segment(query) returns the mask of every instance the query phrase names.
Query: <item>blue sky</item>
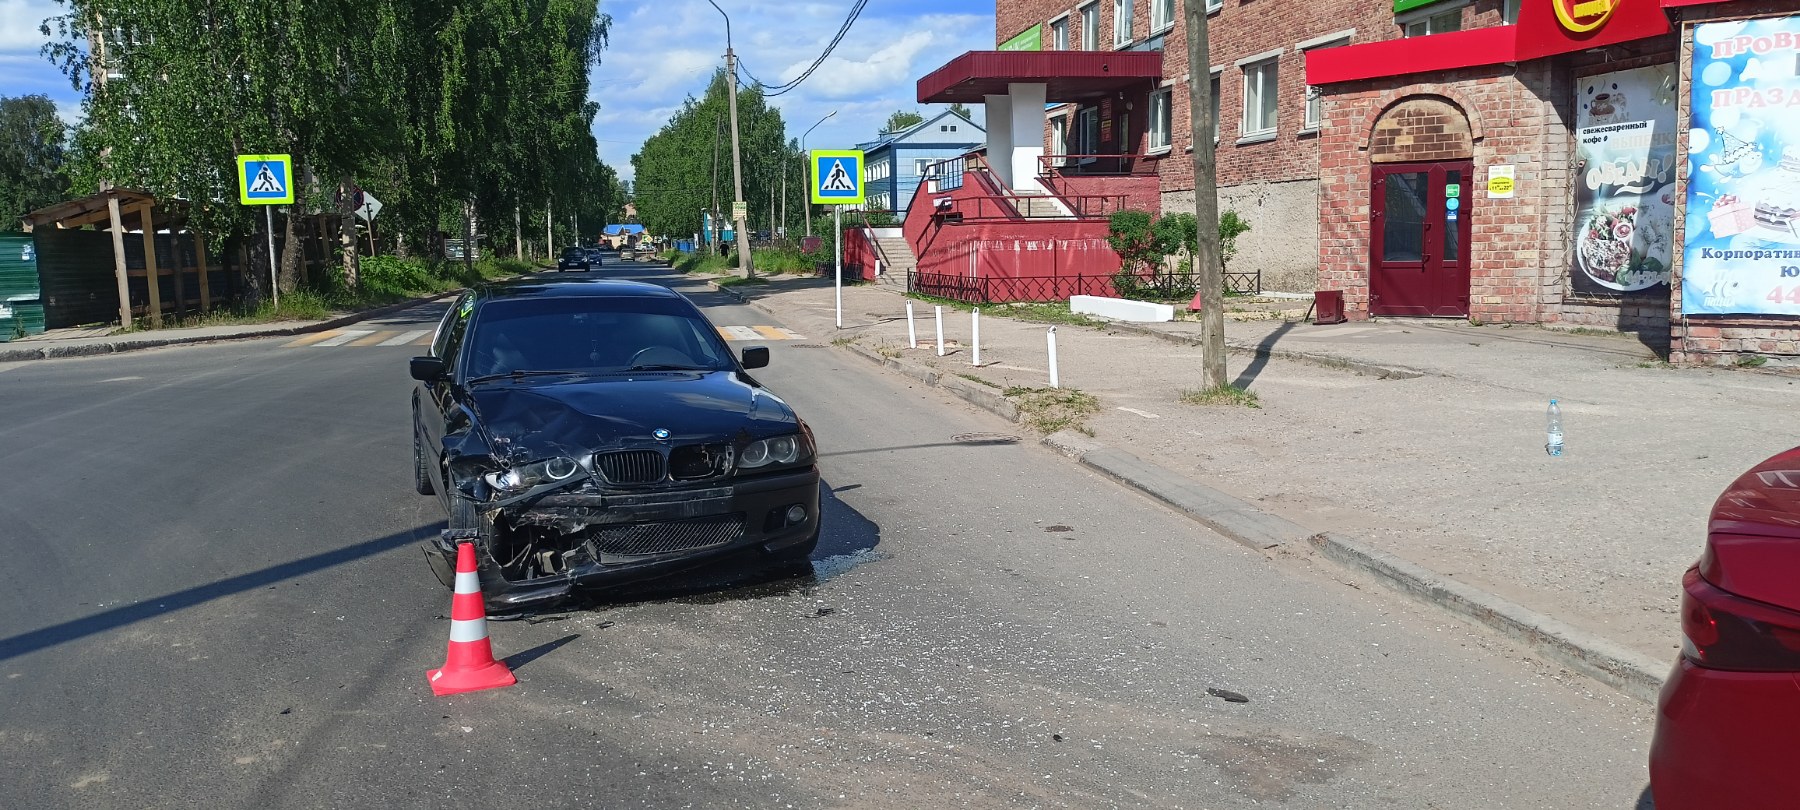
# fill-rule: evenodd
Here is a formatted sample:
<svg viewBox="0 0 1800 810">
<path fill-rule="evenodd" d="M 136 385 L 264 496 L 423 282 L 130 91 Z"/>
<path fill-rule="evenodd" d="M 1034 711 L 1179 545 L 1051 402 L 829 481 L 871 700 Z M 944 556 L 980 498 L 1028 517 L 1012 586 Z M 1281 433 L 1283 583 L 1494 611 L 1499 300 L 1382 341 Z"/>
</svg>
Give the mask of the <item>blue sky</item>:
<svg viewBox="0 0 1800 810">
<path fill-rule="evenodd" d="M 797 90 L 772 100 L 782 111 L 794 138 L 833 109 L 837 115 L 813 131 L 807 145 L 812 148 L 845 148 L 872 138 L 889 114 L 898 109 L 919 109 L 914 93 L 917 79 L 964 51 L 994 47 L 993 0 L 871 0 L 849 34 L 822 67 Z M 688 95 L 702 92 L 712 71 L 723 63 L 724 20 L 706 0 L 600 0 L 600 8 L 614 17 L 613 43 L 591 76 L 591 97 L 602 106 L 594 127 L 602 159 L 630 177 L 630 155 L 676 111 Z M 850 9 L 854 0 L 717 0 L 731 17 L 734 48 L 749 71 L 769 82 L 786 82 L 797 75 L 817 56 Z M 63 76 L 37 54 L 45 39 L 37 31 L 40 22 L 66 8 L 53 0 L 0 0 L 0 95 L 46 94 L 56 100 L 66 120 L 78 117 L 80 97 Z"/>
</svg>

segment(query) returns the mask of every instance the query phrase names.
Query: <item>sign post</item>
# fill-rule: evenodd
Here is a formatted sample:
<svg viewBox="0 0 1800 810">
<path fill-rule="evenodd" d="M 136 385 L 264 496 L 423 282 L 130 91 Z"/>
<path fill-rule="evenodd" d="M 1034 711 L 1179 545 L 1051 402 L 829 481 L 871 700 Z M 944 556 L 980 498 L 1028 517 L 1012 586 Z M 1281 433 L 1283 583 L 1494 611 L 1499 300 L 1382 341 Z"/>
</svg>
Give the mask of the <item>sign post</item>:
<svg viewBox="0 0 1800 810">
<path fill-rule="evenodd" d="M 813 203 L 833 206 L 835 238 L 834 256 L 835 272 L 836 326 L 841 329 L 843 325 L 842 310 L 842 230 L 841 210 L 843 206 L 864 204 L 866 191 L 863 182 L 864 152 L 852 150 L 811 150 L 809 162 L 812 168 L 811 199 Z"/>
<path fill-rule="evenodd" d="M 288 154 L 271 155 L 238 155 L 237 162 L 241 205 L 264 205 L 268 234 L 268 248 L 270 261 L 271 301 L 274 305 L 279 306 L 278 278 L 273 229 L 273 205 L 291 205 L 295 199 L 292 181 L 292 159 Z"/>
<path fill-rule="evenodd" d="M 381 202 L 371 194 L 366 191 L 358 189 L 357 195 L 355 215 L 368 223 L 369 229 L 369 240 L 372 257 L 376 252 L 376 240 L 374 220 L 383 206 Z"/>
</svg>

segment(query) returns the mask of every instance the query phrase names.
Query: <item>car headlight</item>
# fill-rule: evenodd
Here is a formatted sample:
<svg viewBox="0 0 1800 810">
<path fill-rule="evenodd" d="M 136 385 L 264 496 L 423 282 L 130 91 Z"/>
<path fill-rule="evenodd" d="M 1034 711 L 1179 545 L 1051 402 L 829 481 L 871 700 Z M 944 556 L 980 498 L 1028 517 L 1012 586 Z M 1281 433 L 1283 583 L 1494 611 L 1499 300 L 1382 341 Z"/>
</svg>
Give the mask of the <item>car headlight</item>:
<svg viewBox="0 0 1800 810">
<path fill-rule="evenodd" d="M 809 459 L 812 455 L 812 448 L 803 435 L 794 434 L 753 441 L 744 447 L 738 458 L 738 468 L 743 469 L 753 469 L 771 466 L 787 466 Z"/>
<path fill-rule="evenodd" d="M 519 466 L 503 472 L 489 473 L 484 477 L 487 483 L 497 489 L 505 491 L 521 491 L 540 485 L 569 479 L 580 471 L 580 465 L 573 458 L 557 457 Z"/>
</svg>

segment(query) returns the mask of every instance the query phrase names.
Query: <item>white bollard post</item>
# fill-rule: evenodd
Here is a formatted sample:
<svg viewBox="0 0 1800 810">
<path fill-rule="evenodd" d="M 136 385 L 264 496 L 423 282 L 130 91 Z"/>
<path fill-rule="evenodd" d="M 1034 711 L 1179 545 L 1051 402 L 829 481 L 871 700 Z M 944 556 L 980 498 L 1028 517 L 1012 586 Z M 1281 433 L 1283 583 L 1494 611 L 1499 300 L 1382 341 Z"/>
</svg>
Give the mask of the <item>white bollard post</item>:
<svg viewBox="0 0 1800 810">
<path fill-rule="evenodd" d="M 979 309 L 972 310 L 972 365 L 977 367 L 981 366 L 980 353 Z"/>
<path fill-rule="evenodd" d="M 1056 340 L 1056 326 L 1048 327 L 1047 336 L 1049 380 L 1050 388 L 1060 388 L 1059 379 Z"/>
<path fill-rule="evenodd" d="M 906 304 L 909 348 L 916 349 L 917 345 L 913 303 Z"/>
<path fill-rule="evenodd" d="M 937 356 L 941 357 L 945 355 L 942 318 L 942 305 L 934 305 L 936 326 L 936 352 Z"/>
</svg>

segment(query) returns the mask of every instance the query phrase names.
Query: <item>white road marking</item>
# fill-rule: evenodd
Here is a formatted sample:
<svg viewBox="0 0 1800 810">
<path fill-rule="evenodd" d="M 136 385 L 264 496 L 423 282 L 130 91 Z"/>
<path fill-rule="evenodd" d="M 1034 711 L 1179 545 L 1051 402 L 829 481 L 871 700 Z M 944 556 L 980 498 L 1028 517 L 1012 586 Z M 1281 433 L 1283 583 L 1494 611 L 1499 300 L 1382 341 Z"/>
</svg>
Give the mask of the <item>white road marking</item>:
<svg viewBox="0 0 1800 810">
<path fill-rule="evenodd" d="M 431 330 L 417 330 L 405 332 L 400 335 L 377 344 L 379 346 L 394 346 L 405 345 L 418 338 L 424 335 Z"/>
<path fill-rule="evenodd" d="M 340 346 L 351 341 L 374 333 L 374 330 L 362 330 L 358 331 L 346 331 L 332 338 L 313 344 L 316 347 L 331 347 Z"/>
<path fill-rule="evenodd" d="M 728 335 L 727 340 L 756 341 L 766 339 L 753 328 L 748 326 L 725 326 L 719 328 Z"/>
<path fill-rule="evenodd" d="M 118 377 L 105 379 L 98 381 L 103 383 L 131 381 L 144 379 L 140 376 L 125 376 L 123 377 Z"/>
<path fill-rule="evenodd" d="M 1118 410 L 1134 414 L 1149 419 L 1160 419 L 1159 415 L 1138 409 L 1120 406 L 1116 408 Z"/>
</svg>

